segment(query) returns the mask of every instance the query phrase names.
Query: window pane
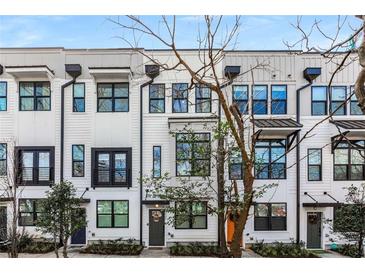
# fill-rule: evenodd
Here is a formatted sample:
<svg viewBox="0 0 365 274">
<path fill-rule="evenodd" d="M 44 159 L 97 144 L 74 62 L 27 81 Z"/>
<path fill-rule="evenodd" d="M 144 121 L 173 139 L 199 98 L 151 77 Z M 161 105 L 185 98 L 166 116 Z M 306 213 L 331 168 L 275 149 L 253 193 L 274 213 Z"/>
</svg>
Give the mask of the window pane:
<svg viewBox="0 0 365 274">
<path fill-rule="evenodd" d="M 334 168 L 334 179 L 339 180 L 347 180 L 347 166 L 343 165 L 336 165 Z"/>
<path fill-rule="evenodd" d="M 5 82 L 0 82 L 0 96 L 5 96 L 3 97 L 7 96 L 7 83 Z"/>
<path fill-rule="evenodd" d="M 128 227 L 128 215 L 115 215 L 114 218 L 114 226 L 117 227 Z"/>
<path fill-rule="evenodd" d="M 233 100 L 248 100 L 248 86 L 247 86 L 241 85 L 243 86 L 233 86 Z"/>
<path fill-rule="evenodd" d="M 256 100 L 266 100 L 267 98 L 267 86 L 260 86 L 256 85 L 258 86 L 253 86 L 253 99 Z"/>
<path fill-rule="evenodd" d="M 50 153 L 48 152 L 39 152 L 39 167 L 49 167 L 50 165 Z"/>
<path fill-rule="evenodd" d="M 150 92 L 149 92 L 151 100 L 152 99 L 160 99 L 165 97 L 165 86 L 162 84 L 154 84 L 150 85 Z"/>
<path fill-rule="evenodd" d="M 320 176 L 320 166 L 316 165 L 318 166 L 309 166 L 308 169 L 308 180 L 313 181 L 319 181 L 321 179 Z"/>
<path fill-rule="evenodd" d="M 173 98 L 187 98 L 188 96 L 188 84 L 181 83 L 179 84 L 172 84 L 172 92 Z"/>
<path fill-rule="evenodd" d="M 114 173 L 115 178 L 114 179 L 115 183 L 123 183 L 127 181 L 126 164 L 126 154 L 124 153 L 117 153 L 119 154 L 115 154 L 115 175 Z"/>
<path fill-rule="evenodd" d="M 165 103 L 163 99 L 161 100 L 151 99 L 150 102 L 150 112 L 155 113 L 164 113 L 165 111 Z"/>
<path fill-rule="evenodd" d="M 350 173 L 351 171 L 350 178 L 353 180 L 359 180 L 363 179 L 364 175 L 363 177 L 364 172 L 363 174 L 363 167 L 365 166 L 361 165 L 352 165 L 351 168 Z"/>
<path fill-rule="evenodd" d="M 253 113 L 256 114 L 266 114 L 267 112 L 267 101 L 254 101 L 253 104 Z"/>
<path fill-rule="evenodd" d="M 308 163 L 311 165 L 320 165 L 321 163 L 321 150 L 319 149 L 309 149 L 308 152 Z"/>
<path fill-rule="evenodd" d="M 73 152 L 72 150 L 73 160 L 78 161 L 83 161 L 84 159 L 84 146 L 82 145 L 74 145 L 72 146 Z"/>
<path fill-rule="evenodd" d="M 255 164 L 255 170 L 256 178 L 259 179 L 268 179 L 269 177 L 269 165 L 267 164 Z"/>
<path fill-rule="evenodd" d="M 345 101 L 346 97 L 346 88 L 344 87 L 332 87 L 331 90 L 331 100 L 340 101 Z"/>
<path fill-rule="evenodd" d="M 5 111 L 7 108 L 7 99 L 5 98 L 0 98 L 0 111 Z"/>
<path fill-rule="evenodd" d="M 271 204 L 271 216 L 278 217 L 285 217 L 286 215 L 286 205 L 284 204 Z"/>
<path fill-rule="evenodd" d="M 325 87 L 312 87 L 312 100 L 317 101 L 326 101 L 327 95 L 326 97 L 326 92 L 327 88 Z"/>
<path fill-rule="evenodd" d="M 242 175 L 242 165 L 240 164 L 230 164 L 230 179 L 234 180 L 238 180 L 243 178 Z"/>
<path fill-rule="evenodd" d="M 207 225 L 206 224 L 206 216 L 196 216 L 192 218 L 192 228 L 197 229 L 205 229 Z"/>
<path fill-rule="evenodd" d="M 26 200 L 20 200 L 19 203 L 19 208 L 20 212 L 33 212 L 33 201 L 28 199 Z"/>
<path fill-rule="evenodd" d="M 363 114 L 360 107 L 358 106 L 358 102 L 356 101 L 351 101 L 350 105 L 351 109 L 351 114 L 354 115 L 363 115 Z"/>
<path fill-rule="evenodd" d="M 115 169 L 126 169 L 126 154 L 124 153 L 116 153 L 115 156 Z"/>
<path fill-rule="evenodd" d="M 34 83 L 20 83 L 20 96 L 33 96 L 34 94 Z"/>
<path fill-rule="evenodd" d="M 272 147 L 271 150 L 271 162 L 280 163 L 285 163 L 286 161 L 285 152 L 285 148 L 283 147 Z"/>
<path fill-rule="evenodd" d="M 173 112 L 188 112 L 188 100 L 186 99 L 174 99 L 173 102 Z"/>
<path fill-rule="evenodd" d="M 23 110 L 34 110 L 34 99 L 32 98 L 21 98 L 20 101 L 21 99 L 21 104 L 20 109 Z"/>
<path fill-rule="evenodd" d="M 334 112 L 334 115 L 345 115 L 345 104 L 344 106 L 343 102 L 332 102 L 331 105 L 331 111 Z"/>
<path fill-rule="evenodd" d="M 272 110 L 272 114 L 286 114 L 286 101 L 273 101 L 272 104 L 271 108 Z"/>
<path fill-rule="evenodd" d="M 74 100 L 73 111 L 76 112 L 84 112 L 85 110 L 85 99 L 75 98 Z"/>
<path fill-rule="evenodd" d="M 4 160 L 7 158 L 6 155 L 7 157 L 6 152 L 6 144 L 0 144 L 0 160 Z"/>
<path fill-rule="evenodd" d="M 247 114 L 248 112 L 248 101 L 237 101 L 236 103 L 239 109 L 241 114 Z"/>
<path fill-rule="evenodd" d="M 335 164 L 348 164 L 349 161 L 348 156 L 348 150 L 346 149 L 335 149 L 334 156 L 335 154 Z"/>
<path fill-rule="evenodd" d="M 40 152 L 38 156 L 39 158 L 39 169 L 38 180 L 41 181 L 49 181 L 50 179 L 50 161 L 49 156 L 50 158 L 49 152 Z"/>
<path fill-rule="evenodd" d="M 112 216 L 110 215 L 99 215 L 98 218 L 98 227 L 112 227 Z"/>
<path fill-rule="evenodd" d="M 312 114 L 315 115 L 326 115 L 326 103 L 324 102 L 313 102 L 312 105 Z"/>
<path fill-rule="evenodd" d="M 47 98 L 38 98 L 36 99 L 37 103 L 37 110 L 42 111 L 46 110 L 50 110 L 51 106 L 50 105 L 50 99 L 49 97 Z"/>
<path fill-rule="evenodd" d="M 206 87 L 197 87 L 196 90 L 196 97 L 199 98 L 210 98 L 211 96 L 211 92 L 210 88 Z"/>
<path fill-rule="evenodd" d="M 49 83 L 36 83 L 36 96 L 50 96 L 50 87 Z"/>
<path fill-rule="evenodd" d="M 161 175 L 161 147 L 154 147 L 153 150 L 153 176 L 156 177 L 160 177 Z"/>
<path fill-rule="evenodd" d="M 117 214 L 128 214 L 128 201 L 114 201 L 114 213 Z"/>
<path fill-rule="evenodd" d="M 285 164 L 276 163 L 272 163 L 274 164 L 271 164 L 271 179 L 284 179 L 285 177 Z"/>
<path fill-rule="evenodd" d="M 98 111 L 101 112 L 111 112 L 112 110 L 112 99 L 98 99 Z"/>
<path fill-rule="evenodd" d="M 22 180 L 25 181 L 32 181 L 33 179 L 33 153 L 31 152 L 23 152 L 22 155 Z"/>
<path fill-rule="evenodd" d="M 265 217 L 269 216 L 269 212 L 268 205 L 266 204 L 256 204 L 255 209 L 255 216 L 258 217 Z"/>
<path fill-rule="evenodd" d="M 184 161 L 178 160 L 176 164 L 178 165 L 176 167 L 177 171 L 177 176 L 183 176 L 190 175 L 191 171 L 191 166 L 190 161 Z"/>
<path fill-rule="evenodd" d="M 84 167 L 83 162 L 73 162 L 73 176 L 84 176 Z"/>
<path fill-rule="evenodd" d="M 364 164 L 365 151 L 360 151 L 356 149 L 351 149 L 351 164 Z"/>
<path fill-rule="evenodd" d="M 7 169 L 6 160 L 0 160 L 0 176 L 5 176 L 7 173 Z"/>
<path fill-rule="evenodd" d="M 112 84 L 99 84 L 98 87 L 98 97 L 112 97 Z"/>
<path fill-rule="evenodd" d="M 115 108 L 114 111 L 117 112 L 127 112 L 128 110 L 128 99 L 116 99 L 114 100 L 115 104 Z"/>
<path fill-rule="evenodd" d="M 192 214 L 195 215 L 201 215 L 206 214 L 206 203 L 200 202 L 193 202 L 192 205 Z"/>
<path fill-rule="evenodd" d="M 128 97 L 129 93 L 128 89 L 128 84 L 115 84 L 114 87 L 114 96 L 117 97 Z"/>
<path fill-rule="evenodd" d="M 205 159 L 210 158 L 210 143 L 195 143 L 194 148 L 194 158 L 197 159 Z"/>
<path fill-rule="evenodd" d="M 34 224 L 33 219 L 33 214 L 31 213 L 20 213 L 20 225 L 25 226 L 32 226 Z"/>
<path fill-rule="evenodd" d="M 109 154 L 98 154 L 98 181 L 101 182 L 109 182 L 109 175 L 110 175 L 109 171 L 110 163 Z"/>
<path fill-rule="evenodd" d="M 112 201 L 99 201 L 97 202 L 98 208 L 98 210 L 97 208 L 99 214 L 111 214 L 112 212 Z"/>
<path fill-rule="evenodd" d="M 192 145 L 188 143 L 177 143 L 177 147 L 176 158 L 179 159 L 188 159 L 192 157 Z"/>
<path fill-rule="evenodd" d="M 272 86 L 272 100 L 286 100 L 287 96 L 286 90 L 286 86 Z"/>
<path fill-rule="evenodd" d="M 196 102 L 196 112 L 199 113 L 207 113 L 211 111 L 211 103 L 210 99 L 197 99 Z"/>
<path fill-rule="evenodd" d="M 75 84 L 74 85 L 74 91 L 73 89 L 74 93 L 73 94 L 75 98 L 84 98 L 85 96 L 85 85 L 81 83 L 77 83 Z"/>
<path fill-rule="evenodd" d="M 193 174 L 191 175 L 198 176 L 208 176 L 210 172 L 210 160 L 196 160 L 194 165 Z"/>
<path fill-rule="evenodd" d="M 256 147 L 255 150 L 255 162 L 259 164 L 262 163 L 269 163 L 269 148 L 264 148 Z"/>
</svg>

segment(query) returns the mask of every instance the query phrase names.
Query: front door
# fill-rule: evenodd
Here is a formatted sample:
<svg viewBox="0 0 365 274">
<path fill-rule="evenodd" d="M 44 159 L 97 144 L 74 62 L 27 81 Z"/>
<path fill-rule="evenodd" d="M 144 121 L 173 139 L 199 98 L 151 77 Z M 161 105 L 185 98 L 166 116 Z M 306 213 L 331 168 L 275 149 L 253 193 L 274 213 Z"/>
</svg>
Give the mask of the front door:
<svg viewBox="0 0 365 274">
<path fill-rule="evenodd" d="M 5 241 L 7 238 L 7 208 L 5 207 L 0 207 L 0 241 Z"/>
<path fill-rule="evenodd" d="M 321 244 L 322 224 L 322 213 L 320 212 L 310 212 L 308 213 L 307 214 L 307 248 L 319 249 L 321 248 Z"/>
<path fill-rule="evenodd" d="M 86 227 L 82 227 L 73 234 L 71 238 L 71 244 L 78 245 L 85 245 L 86 243 Z M 80 208 L 80 213 L 78 214 L 82 214 L 82 215 L 86 220 L 86 209 L 84 208 Z"/>
<path fill-rule="evenodd" d="M 150 209 L 149 212 L 149 246 L 164 246 L 165 244 L 165 230 L 164 232 L 165 226 L 165 215 L 163 210 L 159 209 Z"/>
</svg>

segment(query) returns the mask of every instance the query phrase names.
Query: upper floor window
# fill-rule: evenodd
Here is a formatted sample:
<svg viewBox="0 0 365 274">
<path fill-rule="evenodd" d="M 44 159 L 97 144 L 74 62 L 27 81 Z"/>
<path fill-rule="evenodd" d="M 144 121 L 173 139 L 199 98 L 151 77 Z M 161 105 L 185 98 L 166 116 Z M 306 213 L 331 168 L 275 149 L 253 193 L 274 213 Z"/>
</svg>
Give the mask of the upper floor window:
<svg viewBox="0 0 365 274">
<path fill-rule="evenodd" d="M 149 112 L 152 113 L 164 113 L 165 111 L 165 85 L 163 84 L 151 84 L 149 87 Z"/>
<path fill-rule="evenodd" d="M 42 211 L 41 199 L 19 199 L 19 226 L 35 226 L 37 221 L 43 210 Z"/>
<path fill-rule="evenodd" d="M 253 114 L 267 114 L 267 107 L 268 95 L 267 86 L 265 85 L 255 85 L 251 88 L 253 88 Z"/>
<path fill-rule="evenodd" d="M 48 185 L 54 181 L 54 147 L 16 147 L 16 154 L 19 172 L 18 177 L 20 184 L 37 185 Z"/>
<path fill-rule="evenodd" d="M 350 109 L 350 114 L 353 115 L 363 115 L 363 113 L 361 109 L 358 105 L 358 100 L 355 94 L 353 94 L 354 92 L 354 88 L 352 85 L 350 88 L 351 93 L 349 93 L 353 96 L 351 96 Z"/>
<path fill-rule="evenodd" d="M 131 178 L 130 174 L 131 166 L 131 148 L 92 148 L 92 165 L 93 169 L 92 186 L 95 187 L 111 187 L 115 186 L 124 187 L 129 187 L 131 183 Z"/>
<path fill-rule="evenodd" d="M 346 115 L 346 87 L 342 86 L 335 86 L 331 87 L 331 102 L 330 106 L 331 112 L 334 112 L 333 115 Z"/>
<path fill-rule="evenodd" d="M 7 82 L 0 82 L 0 111 L 6 111 L 7 109 Z"/>
<path fill-rule="evenodd" d="M 51 110 L 51 91 L 49 82 L 19 82 L 20 106 L 20 111 L 47 111 Z"/>
<path fill-rule="evenodd" d="M 129 112 L 129 87 L 128 83 L 98 83 L 97 92 L 97 112 Z"/>
<path fill-rule="evenodd" d="M 308 150 L 308 181 L 321 181 L 322 179 L 322 149 L 318 148 L 311 148 L 309 149 Z"/>
<path fill-rule="evenodd" d="M 286 230 L 287 224 L 286 226 L 287 220 L 287 211 L 285 203 L 256 203 L 254 210 L 254 231 L 281 231 Z"/>
<path fill-rule="evenodd" d="M 311 112 L 313 116 L 323 115 L 327 115 L 327 87 L 323 86 L 313 86 L 311 90 L 312 94 Z"/>
<path fill-rule="evenodd" d="M 271 88 L 271 114 L 286 114 L 287 112 L 287 86 L 285 85 L 272 85 Z"/>
<path fill-rule="evenodd" d="M 232 180 L 239 180 L 243 179 L 243 167 L 241 153 L 238 149 L 233 149 L 230 151 L 229 162 L 229 178 Z"/>
<path fill-rule="evenodd" d="M 175 204 L 175 229 L 207 229 L 207 202 L 181 202 Z"/>
<path fill-rule="evenodd" d="M 128 228 L 129 224 L 129 202 L 126 200 L 97 200 L 97 228 Z"/>
<path fill-rule="evenodd" d="M 153 149 L 153 176 L 154 178 L 158 178 L 161 177 L 161 146 L 154 146 Z"/>
<path fill-rule="evenodd" d="M 195 99 L 196 106 L 195 104 L 196 113 L 207 113 L 211 112 L 211 90 L 209 87 L 201 86 L 196 86 Z"/>
<path fill-rule="evenodd" d="M 255 147 L 255 177 L 258 179 L 286 179 L 286 157 L 285 153 L 286 147 L 286 143 L 285 139 L 281 140 L 257 140 Z"/>
<path fill-rule="evenodd" d="M 179 83 L 175 84 L 172 84 L 172 112 L 175 113 L 187 113 L 188 111 L 188 84 L 186 83 Z"/>
<path fill-rule="evenodd" d="M 238 108 L 239 109 L 241 114 L 247 114 L 248 112 L 248 86 L 246 85 L 233 85 L 232 89 L 232 99 L 233 103 L 236 103 Z"/>
<path fill-rule="evenodd" d="M 83 83 L 75 83 L 73 86 L 73 112 L 85 112 L 85 84 Z"/>
<path fill-rule="evenodd" d="M 84 177 L 84 145 L 72 145 L 72 176 L 75 177 Z"/>
<path fill-rule="evenodd" d="M 5 176 L 7 173 L 7 144 L 3 143 L 0 143 L 0 176 Z"/>
<path fill-rule="evenodd" d="M 177 133 L 176 136 L 176 176 L 209 176 L 210 174 L 210 133 Z"/>
<path fill-rule="evenodd" d="M 365 166 L 364 154 L 365 150 L 364 141 L 344 141 L 339 143 L 334 152 L 334 180 L 365 180 L 365 171 L 364 164 Z"/>
</svg>

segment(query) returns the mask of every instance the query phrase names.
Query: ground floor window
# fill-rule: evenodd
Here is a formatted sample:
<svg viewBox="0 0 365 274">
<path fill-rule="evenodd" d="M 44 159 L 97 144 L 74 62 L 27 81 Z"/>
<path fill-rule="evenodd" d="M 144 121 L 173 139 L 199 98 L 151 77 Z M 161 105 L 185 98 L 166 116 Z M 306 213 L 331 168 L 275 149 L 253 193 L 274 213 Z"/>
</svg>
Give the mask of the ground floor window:
<svg viewBox="0 0 365 274">
<path fill-rule="evenodd" d="M 175 229 L 207 229 L 207 202 L 179 202 L 175 204 Z"/>
<path fill-rule="evenodd" d="M 97 228 L 128 228 L 129 224 L 129 201 L 123 200 L 98 200 L 97 203 Z"/>
<path fill-rule="evenodd" d="M 254 218 L 254 231 L 281 231 L 286 230 L 287 214 L 286 203 L 255 203 Z"/>
<path fill-rule="evenodd" d="M 19 226 L 35 226 L 37 220 L 42 213 L 42 210 L 41 199 L 20 199 L 19 202 Z"/>
</svg>

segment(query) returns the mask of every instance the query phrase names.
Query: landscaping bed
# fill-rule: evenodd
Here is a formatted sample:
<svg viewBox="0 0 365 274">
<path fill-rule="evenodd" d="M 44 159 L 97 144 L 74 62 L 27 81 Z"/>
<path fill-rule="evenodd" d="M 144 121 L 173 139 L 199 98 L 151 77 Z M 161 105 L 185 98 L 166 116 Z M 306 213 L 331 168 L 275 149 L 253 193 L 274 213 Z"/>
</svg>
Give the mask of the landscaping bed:
<svg viewBox="0 0 365 274">
<path fill-rule="evenodd" d="M 354 258 L 360 258 L 360 256 L 358 254 L 358 247 L 356 245 L 352 244 L 343 244 L 345 245 L 340 245 L 336 250 L 332 250 L 339 253 L 342 255 Z"/>
<path fill-rule="evenodd" d="M 259 242 L 252 245 L 252 250 L 256 253 L 263 257 L 280 258 L 319 258 L 319 256 L 308 250 L 304 248 L 304 243 L 297 244 L 292 242 L 293 243 L 286 243 L 278 242 L 267 244 Z"/>
<path fill-rule="evenodd" d="M 125 255 L 123 256 L 131 255 L 129 256 L 136 255 L 140 255 L 143 249 L 143 246 L 130 242 L 116 240 L 114 241 L 97 241 L 99 242 L 89 244 L 88 246 L 80 251 L 80 253 L 92 254 L 113 255 Z"/>
<path fill-rule="evenodd" d="M 24 234 L 24 235 L 19 236 L 18 245 L 18 253 L 19 253 L 42 254 L 47 253 L 54 251 L 54 246 L 53 242 L 43 238 L 34 238 L 28 234 Z M 6 244 L 8 245 L 4 245 L 0 246 L 0 252 L 9 252 L 10 247 L 10 243 Z"/>
<path fill-rule="evenodd" d="M 230 253 L 222 252 L 222 248 L 216 245 L 209 244 L 197 243 L 182 244 L 176 243 L 176 244 L 170 247 L 169 249 L 170 255 L 175 256 L 187 256 L 208 257 L 233 257 L 229 254 Z"/>
</svg>

